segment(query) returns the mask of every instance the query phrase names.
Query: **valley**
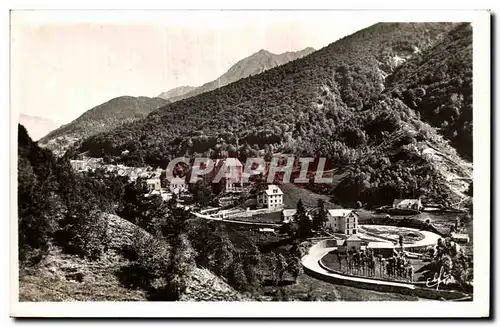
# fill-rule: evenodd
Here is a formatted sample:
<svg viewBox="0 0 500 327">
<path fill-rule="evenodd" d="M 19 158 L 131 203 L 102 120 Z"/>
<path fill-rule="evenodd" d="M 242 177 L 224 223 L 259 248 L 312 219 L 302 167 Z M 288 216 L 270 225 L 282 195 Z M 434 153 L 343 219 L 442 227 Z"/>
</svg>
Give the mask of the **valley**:
<svg viewBox="0 0 500 327">
<path fill-rule="evenodd" d="M 217 79 L 200 87 L 186 86 L 166 91 L 156 98 L 120 96 L 87 111 L 76 120 L 53 131 L 36 142 L 23 125 L 18 126 L 18 182 L 20 301 L 367 301 L 472 300 L 473 290 L 472 31 L 469 23 L 378 23 L 316 50 L 310 48 L 278 55 L 262 50 L 240 61 Z M 433 275 L 445 269 L 448 279 L 441 290 L 433 286 Z M 263 166 L 256 165 L 244 166 L 253 159 L 262 160 Z M 202 158 L 207 165 L 195 164 Z"/>
</svg>

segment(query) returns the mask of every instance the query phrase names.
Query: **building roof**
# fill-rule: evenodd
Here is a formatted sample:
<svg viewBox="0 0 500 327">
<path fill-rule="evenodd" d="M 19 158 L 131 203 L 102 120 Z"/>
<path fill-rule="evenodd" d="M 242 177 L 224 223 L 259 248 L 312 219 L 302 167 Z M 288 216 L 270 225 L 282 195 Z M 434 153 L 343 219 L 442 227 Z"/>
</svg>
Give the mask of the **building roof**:
<svg viewBox="0 0 500 327">
<path fill-rule="evenodd" d="M 354 235 L 349 236 L 346 240 L 347 241 L 361 241 L 361 237 L 360 239 L 357 235 L 352 234 Z"/>
<path fill-rule="evenodd" d="M 329 210 L 328 211 L 329 215 L 333 217 L 343 217 L 349 215 L 351 212 L 355 214 L 357 213 L 351 209 L 331 209 Z"/>
<path fill-rule="evenodd" d="M 467 238 L 468 240 L 469 236 L 468 234 L 452 233 L 451 234 L 452 238 Z"/>
<path fill-rule="evenodd" d="M 283 193 L 280 188 L 276 185 L 272 184 L 270 184 L 269 183 L 267 191 L 266 189 L 265 192 L 268 195 L 283 195 Z"/>
</svg>

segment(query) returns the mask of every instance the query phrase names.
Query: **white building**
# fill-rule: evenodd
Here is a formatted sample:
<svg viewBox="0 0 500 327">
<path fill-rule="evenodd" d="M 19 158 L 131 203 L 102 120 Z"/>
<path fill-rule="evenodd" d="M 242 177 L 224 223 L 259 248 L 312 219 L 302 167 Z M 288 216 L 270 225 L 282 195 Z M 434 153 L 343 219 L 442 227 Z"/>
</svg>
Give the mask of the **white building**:
<svg viewBox="0 0 500 327">
<path fill-rule="evenodd" d="M 170 193 L 178 195 L 185 192 L 187 189 L 187 185 L 184 178 L 176 177 L 170 181 L 170 182 L 168 186 L 170 191 Z"/>
<path fill-rule="evenodd" d="M 161 187 L 160 179 L 158 178 L 153 178 L 146 180 L 146 183 L 149 191 L 160 191 Z"/>
<path fill-rule="evenodd" d="M 265 208 L 272 209 L 277 209 L 283 207 L 283 193 L 280 188 L 276 185 L 269 184 L 267 189 L 261 192 L 257 196 L 257 205 Z"/>
<path fill-rule="evenodd" d="M 87 168 L 86 161 L 84 160 L 70 160 L 70 164 L 73 169 L 73 170 L 78 171 L 85 171 Z"/>
<path fill-rule="evenodd" d="M 350 235 L 357 234 L 358 226 L 358 214 L 352 209 L 332 209 L 327 211 L 327 218 L 326 227 L 332 231 L 332 232 L 345 234 L 346 235 Z"/>
</svg>

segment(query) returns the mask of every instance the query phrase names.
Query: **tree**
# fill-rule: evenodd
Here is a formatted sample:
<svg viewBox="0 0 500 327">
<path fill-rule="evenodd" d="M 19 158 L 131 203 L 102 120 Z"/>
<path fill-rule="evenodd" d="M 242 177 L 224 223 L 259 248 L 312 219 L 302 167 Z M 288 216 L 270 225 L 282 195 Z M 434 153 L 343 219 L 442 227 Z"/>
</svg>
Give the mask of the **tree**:
<svg viewBox="0 0 500 327">
<path fill-rule="evenodd" d="M 192 247 L 188 238 L 185 234 L 181 234 L 173 241 L 172 247 L 174 250 L 173 256 L 165 275 L 167 282 L 167 284 L 165 292 L 168 297 L 172 297 L 172 299 L 178 300 L 186 288 L 190 277 L 191 271 L 195 266 L 196 251 Z"/>
<path fill-rule="evenodd" d="M 133 223 L 146 230 L 150 233 L 155 235 L 167 226 L 169 217 L 172 217 L 169 213 L 168 205 L 164 203 L 163 198 L 159 195 L 149 195 L 145 184 L 140 178 L 134 183 L 128 184 L 125 188 L 122 206 L 117 212 L 119 216 Z"/>
<path fill-rule="evenodd" d="M 287 265 L 288 270 L 291 276 L 296 280 L 299 275 L 302 274 L 303 270 L 302 265 L 300 258 L 296 257 L 297 256 L 293 256 L 289 258 Z"/>
<path fill-rule="evenodd" d="M 210 202 L 212 199 L 212 191 L 203 181 L 199 181 L 193 185 L 191 191 L 193 195 L 193 199 L 195 203 L 202 207 L 206 207 Z"/>
<path fill-rule="evenodd" d="M 106 219 L 100 211 L 93 210 L 85 214 L 78 215 L 76 218 L 75 224 L 69 227 L 73 229 L 72 244 L 79 254 L 90 259 L 97 259 L 107 250 L 107 246 L 109 242 L 107 231 L 108 227 L 108 224 Z"/>
<path fill-rule="evenodd" d="M 213 256 L 211 256 L 211 263 L 216 265 L 211 269 L 215 272 L 220 276 L 227 276 L 230 268 L 233 263 L 235 250 L 233 245 L 228 236 L 224 233 L 217 242 L 215 251 Z"/>
<path fill-rule="evenodd" d="M 325 202 L 322 198 L 318 200 L 317 210 L 314 216 L 313 221 L 313 228 L 316 230 L 320 229 L 324 224 L 327 220 L 327 215 L 325 207 Z"/>
<path fill-rule="evenodd" d="M 262 268 L 261 268 L 263 260 L 262 255 L 257 246 L 254 246 L 252 252 L 248 254 L 243 257 L 244 266 L 243 266 L 247 279 L 249 286 L 257 286 L 261 284 L 263 276 L 262 272 Z"/>
<path fill-rule="evenodd" d="M 277 256 L 277 266 L 276 264 L 277 275 L 279 279 L 278 282 L 282 281 L 285 273 L 286 273 L 288 264 L 287 263 L 286 259 L 280 252 Z"/>
<path fill-rule="evenodd" d="M 422 272 L 420 279 L 428 282 L 431 287 L 439 287 L 439 283 L 435 283 L 436 276 L 440 276 L 441 284 L 452 284 L 466 291 L 471 291 L 471 282 L 473 274 L 471 260 L 467 258 L 462 248 L 449 239 L 444 239 L 440 238 L 438 242 L 436 249 L 433 254 L 431 262 L 417 270 L 417 272 Z"/>
<path fill-rule="evenodd" d="M 240 259 L 236 259 L 233 265 L 230 273 L 228 277 L 228 283 L 236 289 L 239 290 L 246 290 L 248 287 L 248 281 L 243 268 L 243 264 Z"/>
<path fill-rule="evenodd" d="M 297 210 L 295 216 L 296 216 L 296 220 L 298 224 L 298 233 L 297 233 L 299 238 L 306 238 L 311 236 L 312 234 L 312 223 L 310 218 L 306 211 L 304 206 L 301 200 L 299 200 L 297 204 Z"/>
</svg>

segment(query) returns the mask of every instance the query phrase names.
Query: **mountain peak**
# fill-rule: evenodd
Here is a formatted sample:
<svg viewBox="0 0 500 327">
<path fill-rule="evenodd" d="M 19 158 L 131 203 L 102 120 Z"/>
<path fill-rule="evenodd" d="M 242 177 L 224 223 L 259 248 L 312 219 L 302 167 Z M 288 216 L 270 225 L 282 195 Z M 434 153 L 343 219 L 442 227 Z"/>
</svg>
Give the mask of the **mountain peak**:
<svg viewBox="0 0 500 327">
<path fill-rule="evenodd" d="M 272 55 L 274 54 L 264 49 L 262 49 L 260 50 L 254 54 L 267 55 Z"/>
<path fill-rule="evenodd" d="M 171 100 L 173 102 L 195 96 L 199 94 L 207 92 L 229 84 L 250 76 L 259 74 L 269 69 L 285 64 L 289 62 L 303 57 L 315 51 L 313 47 L 308 47 L 302 50 L 294 52 L 290 51 L 279 54 L 275 54 L 265 49 L 261 49 L 249 56 L 240 60 L 236 63 L 224 74 L 215 80 L 193 89 L 186 92 L 178 92 L 177 96 L 171 96 L 167 97 L 169 93 L 174 93 L 178 91 L 178 88 L 170 90 L 161 94 L 160 97 Z"/>
</svg>

